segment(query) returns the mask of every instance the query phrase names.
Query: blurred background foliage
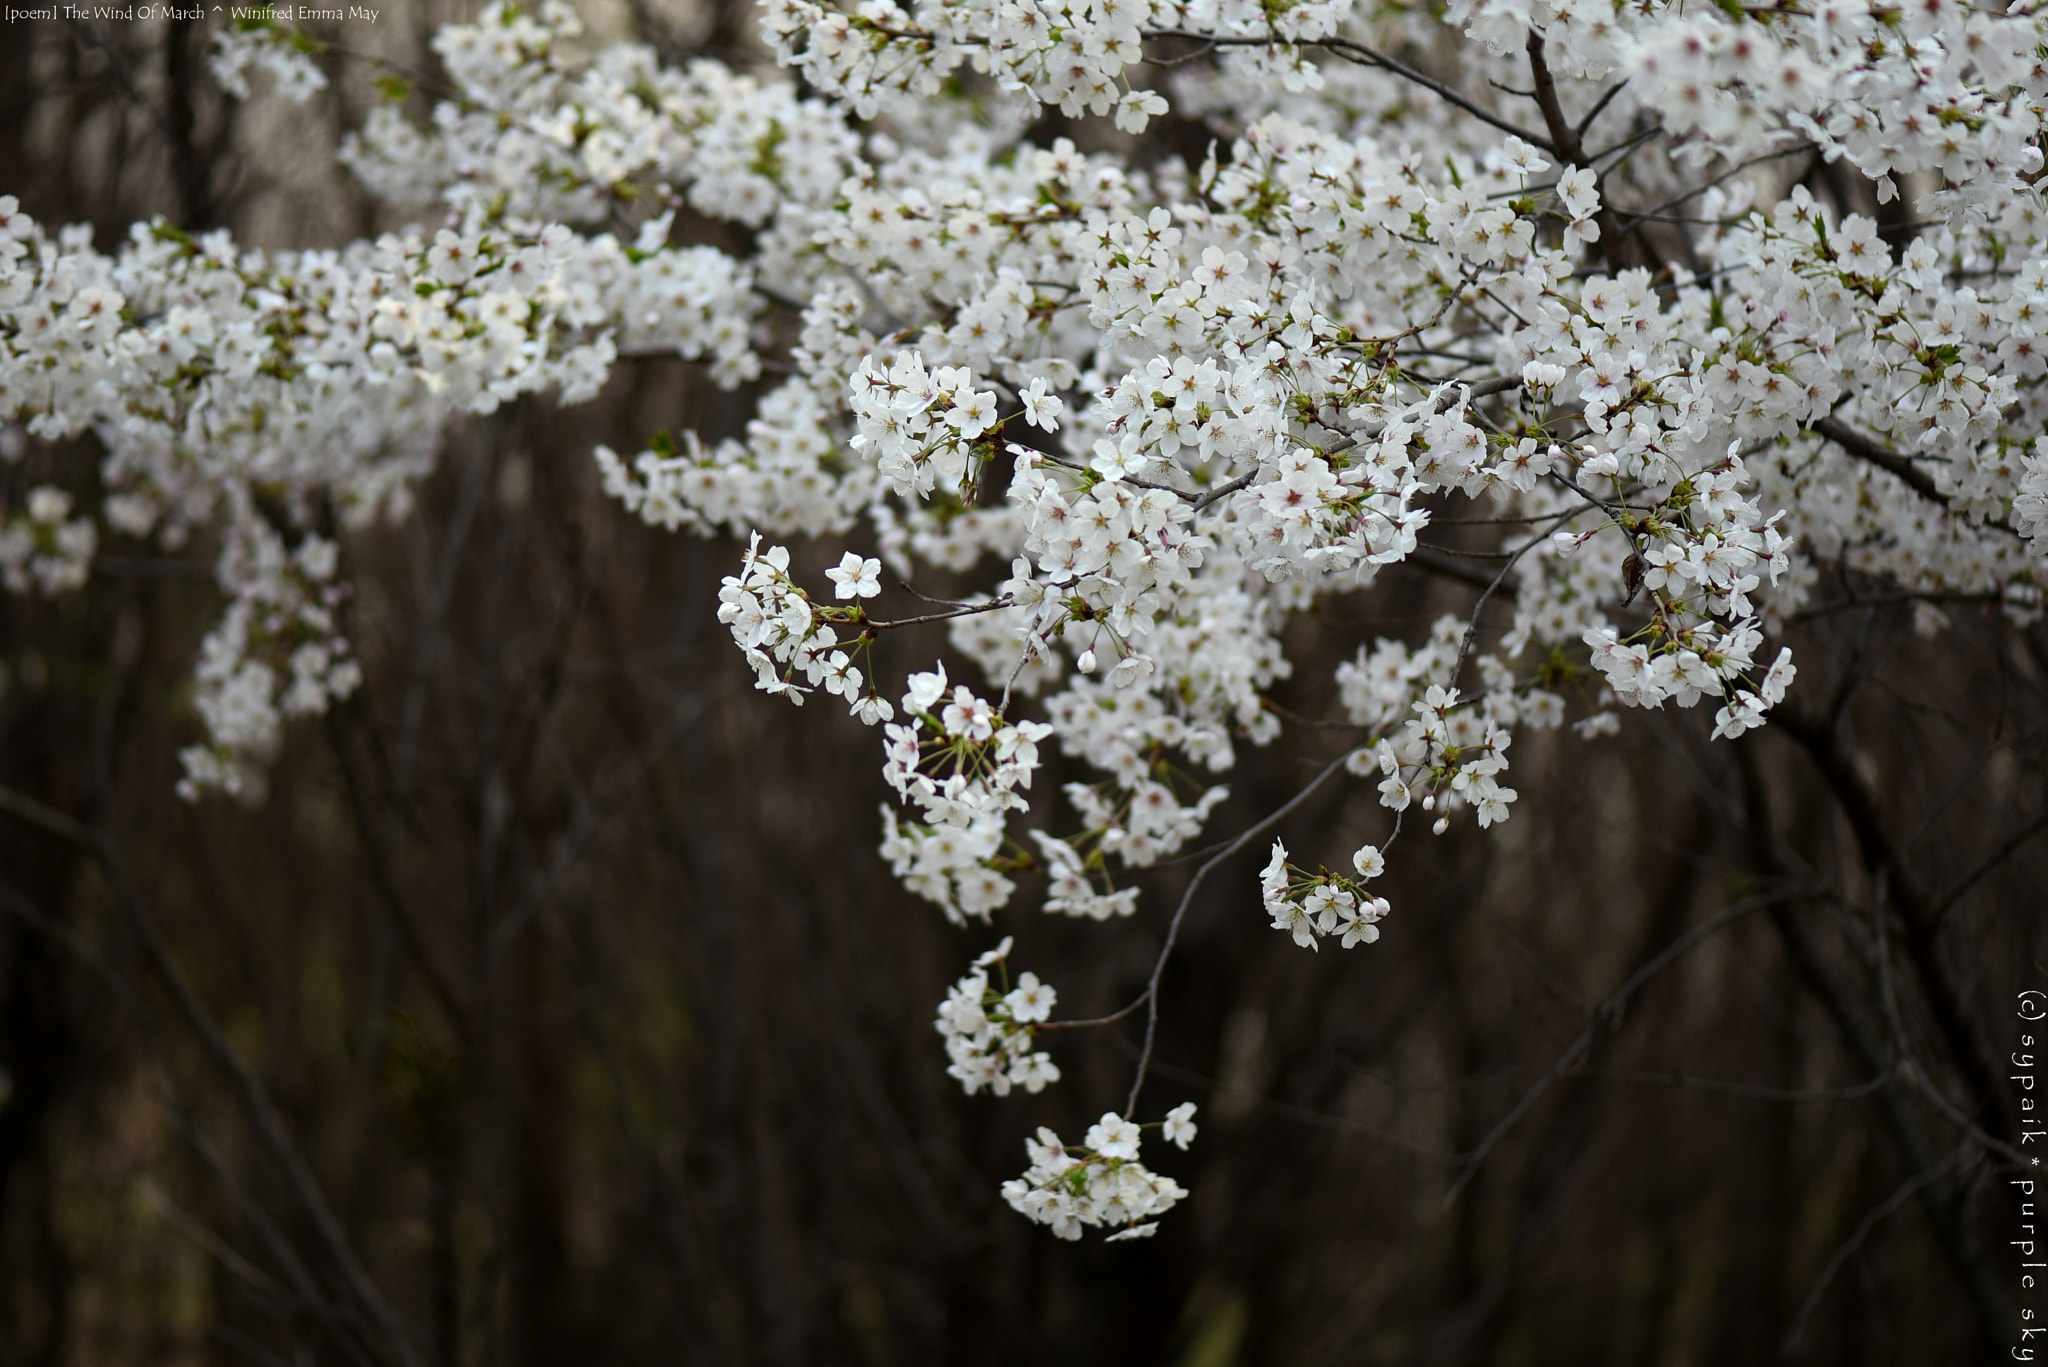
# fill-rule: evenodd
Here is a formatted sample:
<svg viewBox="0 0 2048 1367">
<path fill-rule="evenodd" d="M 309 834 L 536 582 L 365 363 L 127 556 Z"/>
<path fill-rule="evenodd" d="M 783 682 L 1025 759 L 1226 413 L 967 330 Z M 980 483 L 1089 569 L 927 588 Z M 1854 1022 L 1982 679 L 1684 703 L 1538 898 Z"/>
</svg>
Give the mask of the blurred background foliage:
<svg viewBox="0 0 2048 1367">
<path fill-rule="evenodd" d="M 1195 1192 L 1150 1244 L 1062 1244 L 1004 1209 L 995 1192 L 1038 1123 L 1072 1134 L 1121 1098 L 1136 1054 L 1131 1027 L 1056 1039 L 1065 1081 L 1040 1097 L 964 1098 L 945 1077 L 931 1015 L 946 985 L 998 932 L 952 930 L 877 860 L 878 740 L 842 718 L 760 697 L 713 611 L 739 548 L 653 532 L 600 495 L 589 452 L 598 440 L 633 450 L 657 427 L 737 431 L 751 394 L 722 395 L 690 364 L 636 363 L 583 408 L 523 404 L 453 431 L 413 519 L 345 541 L 365 687 L 333 717 L 293 726 L 261 803 L 178 802 L 174 752 L 197 735 L 185 678 L 217 601 L 206 548 L 107 542 L 90 586 L 65 598 L 0 600 L 0 1363 L 830 1364 L 1899 1363 L 1977 1362 L 2012 1335 L 2011 1207 L 1996 1161 L 1961 1122 L 2015 1139 L 2013 992 L 2048 985 L 2043 961 L 2045 633 L 1962 608 L 1932 637 L 1879 585 L 1842 578 L 1796 629 L 1796 707 L 1759 736 L 1709 746 L 1701 713 L 1631 715 L 1622 739 L 1520 738 L 1513 777 L 1528 800 L 1505 828 L 1404 845 L 1385 940 L 1367 951 L 1306 955 L 1263 923 L 1250 851 L 1205 886 L 1171 968 L 1148 1109 L 1199 1101 L 1202 1138 L 1160 1164 Z M 228 103 L 204 77 L 205 25 L 80 20 L 11 23 L 0 36 L 0 186 L 46 223 L 88 223 L 103 250 L 150 214 L 268 247 L 335 244 L 383 225 L 331 154 L 375 92 L 360 57 L 330 53 L 331 88 L 310 108 Z M 1300 619 L 1278 708 L 1310 719 L 1336 712 L 1331 668 L 1378 634 L 1415 637 L 1477 596 L 1469 563 L 1438 557 Z M 1010 911 L 1001 923 L 1075 1016 L 1113 1010 L 1141 986 L 1187 865 L 1152 873 L 1137 921 L 1101 928 Z M 595 33 L 754 61 L 748 10 L 645 4 L 586 7 Z M 1299 724 L 1242 764 L 1212 829 L 1226 835 L 1274 808 L 1344 743 L 1344 731 Z M 1300 860 L 1336 862 L 1381 825 L 1369 784 L 1323 792 L 1281 832 Z M 339 36 L 425 70 L 432 27 L 467 10 L 419 0 Z M 51 480 L 95 499 L 95 444 L 85 439 L 0 463 L 0 500 Z M 894 645 L 898 674 L 945 652 L 937 633 Z M 1182 124 L 1150 146 L 1199 152 L 1209 134 Z"/>
</svg>

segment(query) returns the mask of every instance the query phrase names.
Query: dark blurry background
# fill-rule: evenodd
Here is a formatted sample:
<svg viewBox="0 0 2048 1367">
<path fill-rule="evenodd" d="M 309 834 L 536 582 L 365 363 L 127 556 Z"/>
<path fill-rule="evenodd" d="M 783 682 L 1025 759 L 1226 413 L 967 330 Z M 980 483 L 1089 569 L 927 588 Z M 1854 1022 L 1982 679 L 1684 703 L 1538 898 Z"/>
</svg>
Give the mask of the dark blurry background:
<svg viewBox="0 0 2048 1367">
<path fill-rule="evenodd" d="M 737 432 L 748 404 L 683 363 L 624 366 L 599 402 L 562 413 L 528 403 L 454 430 L 414 519 L 345 542 L 365 687 L 333 717 L 293 725 L 262 806 L 177 801 L 175 749 L 198 735 L 186 677 L 218 602 L 207 548 L 106 542 L 91 585 L 63 599 L 0 598 L 0 1364 L 685 1364 L 1956 1363 L 2002 1359 L 2018 1328 L 2014 1203 L 1981 1132 L 2016 1141 L 2014 992 L 2043 986 L 2045 633 L 1962 603 L 1930 639 L 1894 591 L 1831 571 L 1792 638 L 1802 670 L 1791 709 L 1740 744 L 1706 744 L 1707 710 L 1629 715 L 1622 739 L 1519 736 L 1510 777 L 1524 797 L 1506 828 L 1403 841 L 1381 944 L 1311 956 L 1268 927 L 1255 892 L 1265 841 L 1207 882 L 1170 970 L 1147 1114 L 1195 1099 L 1203 1131 L 1191 1152 L 1152 1155 L 1194 1193 L 1151 1243 L 1063 1245 L 996 1196 L 1038 1123 L 1075 1136 L 1128 1086 L 1136 1027 L 1050 1037 L 1066 1080 L 1040 1097 L 964 1098 L 946 1077 L 932 1013 L 948 982 L 1005 931 L 1074 1017 L 1114 1009 L 1140 988 L 1188 865 L 1148 875 L 1137 921 L 1105 928 L 1038 917 L 1031 878 L 993 931 L 958 931 L 895 885 L 878 859 L 879 737 L 823 707 L 797 711 L 757 693 L 713 611 L 739 548 L 650 531 L 596 490 L 592 444 L 634 449 L 657 426 Z M 361 65 L 330 57 L 334 86 L 307 110 L 226 103 L 203 75 L 204 26 L 81 20 L 0 28 L 0 186 L 45 223 L 90 222 L 103 250 L 151 213 L 269 247 L 333 244 L 383 224 L 330 155 L 371 94 Z M 1475 598 L 1464 563 L 1440 558 L 1299 621 L 1289 712 L 1333 715 L 1332 666 L 1378 634 L 1409 637 Z M 1267 752 L 1248 749 L 1211 831 L 1228 835 L 1284 801 L 1348 733 L 1295 725 Z M 1335 863 L 1385 826 L 1367 783 L 1323 793 L 1280 830 L 1297 859 Z M 671 53 L 748 50 L 751 14 L 591 7 L 599 33 L 642 33 Z M 97 500 L 89 439 L 0 464 L 0 502 L 51 479 Z M 422 67 L 436 9 L 387 6 L 373 42 Z M 945 649 L 938 634 L 889 643 L 899 675 Z"/>
</svg>

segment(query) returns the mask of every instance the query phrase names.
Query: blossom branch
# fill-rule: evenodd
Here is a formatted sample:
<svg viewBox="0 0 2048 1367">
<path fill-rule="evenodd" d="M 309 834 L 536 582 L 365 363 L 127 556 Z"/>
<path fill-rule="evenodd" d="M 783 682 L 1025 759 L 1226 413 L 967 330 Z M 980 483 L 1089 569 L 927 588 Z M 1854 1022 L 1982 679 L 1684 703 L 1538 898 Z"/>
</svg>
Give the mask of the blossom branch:
<svg viewBox="0 0 2048 1367">
<path fill-rule="evenodd" d="M 1812 432 L 1834 443 L 1849 454 L 1889 473 L 1904 483 L 1923 499 L 1947 510 L 1952 501 L 1951 496 L 1941 491 L 1930 476 L 1915 465 L 1911 458 L 1886 448 L 1831 415 L 1809 424 Z M 1983 525 L 2014 535 L 2019 534 L 2005 519 L 1984 519 Z"/>
<path fill-rule="evenodd" d="M 1277 36 L 1225 36 L 1177 30 L 1150 30 L 1145 36 L 1151 39 L 1176 38 L 1207 44 L 1213 47 L 1321 47 L 1358 64 L 1376 66 L 1429 91 L 1485 123 L 1547 150 L 1555 150 L 1551 141 L 1492 112 L 1449 85 L 1423 73 L 1378 50 L 1352 40 L 1334 37 L 1319 39 L 1284 39 Z"/>
</svg>

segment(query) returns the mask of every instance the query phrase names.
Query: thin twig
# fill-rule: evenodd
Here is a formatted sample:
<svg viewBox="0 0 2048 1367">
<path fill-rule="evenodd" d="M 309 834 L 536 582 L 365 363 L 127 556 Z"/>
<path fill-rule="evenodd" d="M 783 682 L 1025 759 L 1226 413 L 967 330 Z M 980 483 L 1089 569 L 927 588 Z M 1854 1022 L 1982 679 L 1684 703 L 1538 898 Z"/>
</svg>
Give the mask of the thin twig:
<svg viewBox="0 0 2048 1367">
<path fill-rule="evenodd" d="M 1936 897 L 1929 912 L 1929 918 L 1938 927 L 1948 911 L 1999 864 L 2016 852 L 2029 841 L 2048 827 L 2048 810 L 2043 810 L 1990 852 L 1985 858 Z"/>
<path fill-rule="evenodd" d="M 1215 502 L 1248 486 L 1254 477 L 1255 472 L 1248 472 L 1212 490 L 1191 502 L 1191 510 L 1198 513 Z"/>
<path fill-rule="evenodd" d="M 1139 1062 L 1123 1113 L 1127 1118 L 1133 1115 L 1155 1044 L 1158 1018 L 1159 985 L 1185 916 L 1197 892 L 1209 873 L 1240 850 L 1251 840 L 1284 818 L 1300 805 L 1356 752 L 1354 747 L 1331 761 L 1304 787 L 1279 808 L 1243 832 L 1226 847 L 1199 867 L 1185 890 L 1168 928 L 1167 934 L 1147 985 L 1140 999 L 1147 1005 L 1147 1024 Z"/>
<path fill-rule="evenodd" d="M 2028 1160 L 2016 1147 L 1986 1132 L 1951 1102 L 1933 1082 L 1917 1058 L 1902 1019 L 1890 973 L 1890 948 L 1888 936 L 1891 903 L 1890 882 L 1894 872 L 1888 863 L 1877 867 L 1871 905 L 1874 953 L 1881 1011 L 1892 1035 L 1891 1048 L 1900 1062 L 1900 1071 L 1957 1127 L 1979 1144 L 2020 1166 Z"/>
<path fill-rule="evenodd" d="M 10 789 L 0 788 L 0 809 L 78 844 L 93 853 L 108 873 L 120 904 L 154 969 L 205 1051 L 231 1080 L 262 1143 L 283 1172 L 347 1284 L 377 1329 L 394 1359 L 405 1367 L 424 1367 L 396 1315 L 356 1257 L 339 1222 L 300 1155 L 291 1144 L 259 1081 L 244 1065 L 205 1010 L 172 956 L 116 848 L 106 835 L 57 810 Z"/>
<path fill-rule="evenodd" d="M 1525 382 L 1520 376 L 1508 375 L 1472 383 L 1461 381 L 1453 382 L 1435 399 L 1433 413 L 1442 414 L 1458 404 L 1522 388 Z M 1323 457 L 1340 454 L 1379 437 L 1385 430 L 1385 422 L 1374 421 L 1366 424 L 1349 438 L 1332 446 L 1316 448 Z"/>
<path fill-rule="evenodd" d="M 1790 885 L 1751 896 L 1729 905 L 1667 946 L 1635 971 L 1591 1013 L 1581 1032 L 1541 1079 L 1527 1091 L 1518 1103 L 1491 1129 L 1466 1159 L 1442 1203 L 1445 1208 L 1453 1205 L 1493 1149 L 1551 1086 L 1577 1068 L 1589 1051 L 1600 1030 L 1617 1028 L 1624 1007 L 1635 992 L 1664 967 L 1742 916 L 1805 890 L 1799 885 Z"/>
<path fill-rule="evenodd" d="M 1454 689 L 1476 640 L 1480 616 L 1486 603 L 1523 556 L 1537 545 L 1548 539 L 1549 532 L 1545 530 L 1540 532 L 1511 554 L 1480 595 L 1472 608 L 1456 661 L 1447 685 Z M 1549 518 L 1549 523 L 1556 524 L 1578 514 L 1583 509 L 1573 508 Z M 1430 548 L 1440 551 L 1444 548 Z"/>
<path fill-rule="evenodd" d="M 1428 90 L 1489 125 L 1548 151 L 1557 151 L 1551 141 L 1542 135 L 1496 115 L 1454 88 L 1364 44 L 1341 38 L 1314 40 L 1288 40 L 1273 36 L 1223 36 L 1176 30 L 1150 30 L 1145 35 L 1148 39 L 1180 38 L 1220 47 L 1320 47 L 1360 64 L 1377 66 Z"/>
<path fill-rule="evenodd" d="M 151 1207 L 248 1286 L 278 1305 L 289 1303 L 290 1296 L 275 1281 L 236 1251 L 217 1235 L 180 1207 L 147 1175 L 137 1178 L 136 1188 Z"/>
<path fill-rule="evenodd" d="M 1848 1239 L 1837 1248 L 1794 1317 L 1792 1328 L 1781 1344 L 1780 1354 L 1788 1354 L 1796 1348 L 1807 1320 L 1840 1267 L 1860 1246 L 1871 1231 L 1915 1194 L 1947 1173 L 1971 1148 L 1967 1144 L 1951 1152 L 1945 1159 L 1910 1178 L 1889 1197 L 1868 1213 Z"/>
<path fill-rule="evenodd" d="M 960 608 L 952 611 L 886 621 L 866 619 L 859 624 L 866 628 L 881 630 L 925 624 L 976 615 L 1014 606 L 1014 601 L 1006 596 L 988 602 Z"/>
<path fill-rule="evenodd" d="M 1659 1085 L 1752 1099 L 1793 1103 L 1815 1103 L 1854 1099 L 1872 1094 L 1891 1082 L 1896 1074 L 1888 1071 L 1859 1084 L 1830 1089 L 1788 1089 L 1683 1075 L 1619 1069 L 1600 1068 L 1588 1071 L 1597 1076 L 1623 1082 Z"/>
<path fill-rule="evenodd" d="M 1582 140 L 1598 116 L 1627 85 L 1628 81 L 1624 78 L 1606 91 L 1577 123 L 1575 131 Z M 1532 91 L 1531 98 L 1536 92 Z"/>
<path fill-rule="evenodd" d="M 1761 155 L 1742 162 L 1721 175 L 1688 192 L 1645 211 L 1631 215 L 1629 226 L 1643 219 L 1660 215 L 1703 194 L 1729 179 L 1764 162 L 1779 159 L 1811 149 L 1811 144 L 1803 143 Z"/>
</svg>

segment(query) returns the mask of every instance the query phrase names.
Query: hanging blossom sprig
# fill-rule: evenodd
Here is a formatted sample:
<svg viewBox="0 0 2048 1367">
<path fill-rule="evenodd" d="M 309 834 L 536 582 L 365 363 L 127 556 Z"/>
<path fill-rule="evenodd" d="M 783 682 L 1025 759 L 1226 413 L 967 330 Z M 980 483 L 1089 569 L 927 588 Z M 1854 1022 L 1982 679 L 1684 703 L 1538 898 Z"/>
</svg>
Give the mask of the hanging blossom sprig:
<svg viewBox="0 0 2048 1367">
<path fill-rule="evenodd" d="M 998 1096 L 1007 1095 L 1013 1086 L 1034 1094 L 1061 1077 L 1048 1053 L 1032 1048 L 1039 1027 L 1048 1020 L 1058 997 L 1056 991 L 1029 972 L 1020 973 L 1014 986 L 1009 985 L 1007 959 L 1014 941 L 1006 936 L 995 948 L 977 957 L 970 972 L 956 982 L 939 1008 L 936 1027 L 946 1044 L 950 1073 L 970 1096 L 985 1087 Z M 992 986 L 988 972 L 993 968 L 999 981 Z"/>
<path fill-rule="evenodd" d="M 761 552 L 758 533 L 751 540 L 739 575 L 725 578 L 720 593 L 719 621 L 727 625 L 756 673 L 757 688 L 801 706 L 805 693 L 820 688 L 846 700 L 851 714 L 867 725 L 888 721 L 895 713 L 890 703 L 879 695 L 847 651 L 866 652 L 874 637 L 859 601 L 847 608 L 818 604 L 790 577 L 788 548 L 774 545 Z M 851 555 L 852 569 L 845 562 L 829 572 L 839 599 L 871 597 L 879 590 L 879 562 Z M 861 629 L 843 650 L 839 632 L 845 626 Z"/>
<path fill-rule="evenodd" d="M 1379 922 L 1392 910 L 1387 899 L 1365 891 L 1364 882 L 1384 872 L 1385 863 L 1378 847 L 1362 846 L 1354 855 L 1357 880 L 1321 867 L 1312 873 L 1289 864 L 1284 843 L 1274 841 L 1270 860 L 1261 876 L 1262 897 L 1275 929 L 1287 931 L 1297 945 L 1316 950 L 1322 937 L 1335 938 L 1343 948 L 1376 942 L 1380 937 Z"/>
<path fill-rule="evenodd" d="M 906 721 L 888 726 L 884 779 L 919 816 L 901 825 L 886 809 L 883 854 L 910 889 L 939 904 L 956 924 L 971 916 L 985 920 L 1008 901 L 1015 887 L 1000 856 L 1007 813 L 1030 809 L 1022 790 L 1028 789 L 1039 762 L 1038 744 L 1052 734 L 1051 726 L 1029 720 L 1007 721 L 986 701 L 961 684 L 950 689 L 942 665 L 933 671 L 912 674 L 902 702 Z"/>
<path fill-rule="evenodd" d="M 1152 1171 L 1139 1160 L 1143 1127 L 1111 1111 L 1092 1124 L 1079 1145 L 1066 1145 L 1051 1129 L 1040 1127 L 1035 1139 L 1025 1141 L 1030 1164 L 1023 1176 L 1003 1183 L 1002 1194 L 1011 1207 L 1065 1239 L 1078 1240 L 1088 1227 L 1116 1228 L 1112 1241 L 1148 1238 L 1157 1231 L 1156 1221 L 1187 1195 L 1187 1191 L 1171 1178 Z M 1194 1103 L 1184 1103 L 1170 1110 L 1160 1126 L 1166 1140 L 1185 1150 L 1196 1134 Z"/>
</svg>

